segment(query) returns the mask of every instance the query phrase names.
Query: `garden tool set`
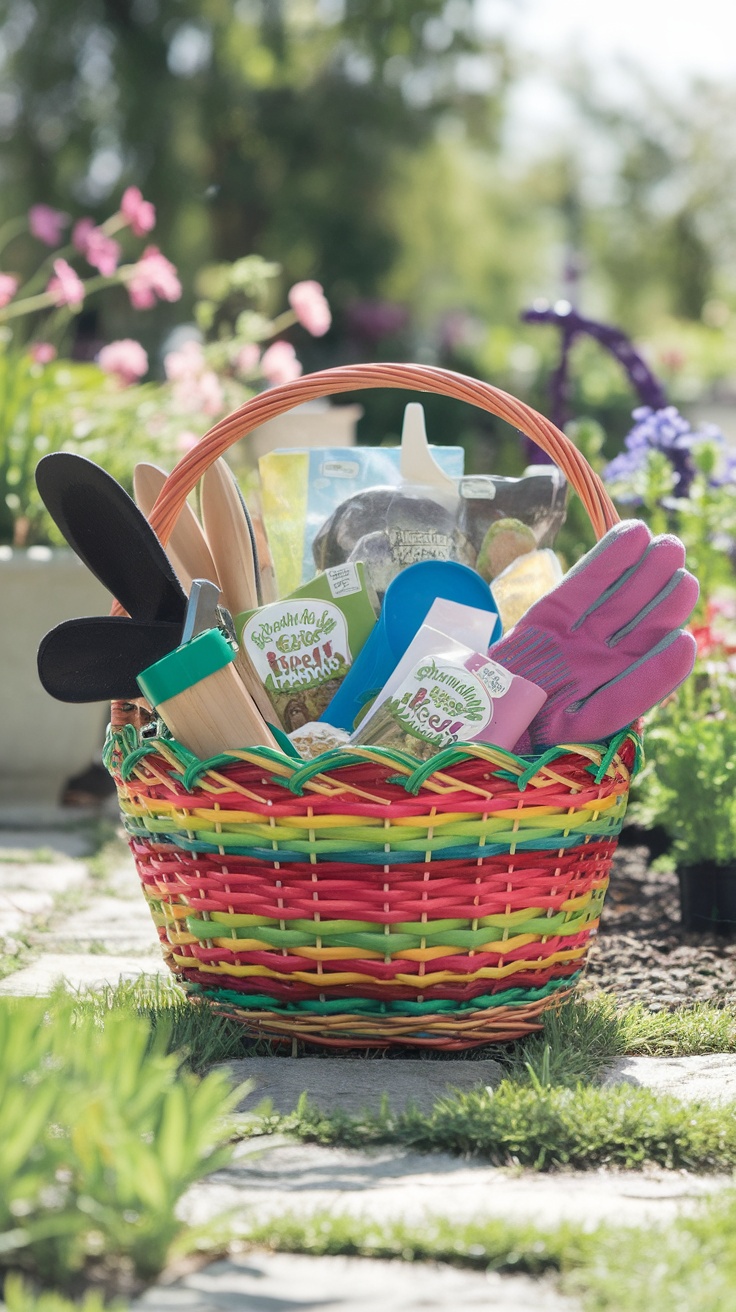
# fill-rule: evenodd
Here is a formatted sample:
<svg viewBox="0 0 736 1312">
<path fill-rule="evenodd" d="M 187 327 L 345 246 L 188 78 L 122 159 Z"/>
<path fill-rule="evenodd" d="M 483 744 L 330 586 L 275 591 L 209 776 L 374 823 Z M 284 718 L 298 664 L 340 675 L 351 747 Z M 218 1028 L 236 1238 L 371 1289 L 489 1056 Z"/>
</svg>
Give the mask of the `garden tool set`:
<svg viewBox="0 0 736 1312">
<path fill-rule="evenodd" d="M 403 442 L 388 485 L 356 486 L 362 463 L 330 451 L 321 462 L 335 480 L 347 470 L 345 493 L 314 532 L 314 513 L 306 512 L 315 564 L 308 579 L 277 600 L 263 599 L 257 540 L 249 512 L 231 470 L 221 458 L 208 465 L 200 484 L 201 521 L 185 502 L 165 550 L 147 520 L 168 476 L 153 465 L 140 464 L 133 479 L 137 505 L 111 476 L 83 457 L 57 452 L 42 459 L 37 468 L 38 492 L 70 546 L 127 613 L 68 620 L 46 635 L 37 654 L 40 679 L 51 695 L 66 701 L 146 698 L 174 738 L 200 757 L 258 744 L 297 754 L 305 725 L 317 725 L 316 742 L 392 745 L 424 759 L 457 742 L 483 740 L 528 756 L 561 742 L 598 742 L 610 738 L 674 690 L 693 668 L 696 641 L 683 627 L 697 601 L 698 585 L 685 568 L 682 543 L 669 535 L 654 537 L 639 519 L 616 524 L 563 576 L 551 544 L 565 514 L 560 472 L 539 466 L 520 479 L 453 477 L 437 463 L 426 439 L 422 406 L 407 406 Z M 312 487 L 298 488 L 301 504 L 310 508 Z"/>
</svg>

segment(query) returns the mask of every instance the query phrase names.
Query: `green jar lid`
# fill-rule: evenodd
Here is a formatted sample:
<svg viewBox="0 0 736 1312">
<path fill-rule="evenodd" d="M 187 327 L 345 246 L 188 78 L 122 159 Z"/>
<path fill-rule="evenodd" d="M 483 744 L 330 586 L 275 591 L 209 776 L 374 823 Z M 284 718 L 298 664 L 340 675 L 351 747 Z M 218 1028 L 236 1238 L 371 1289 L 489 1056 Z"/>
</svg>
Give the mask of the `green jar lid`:
<svg viewBox="0 0 736 1312">
<path fill-rule="evenodd" d="M 236 653 L 221 631 L 213 628 L 206 631 L 170 653 L 138 675 L 137 680 L 142 692 L 151 705 L 155 707 L 179 694 L 234 661 Z"/>
</svg>

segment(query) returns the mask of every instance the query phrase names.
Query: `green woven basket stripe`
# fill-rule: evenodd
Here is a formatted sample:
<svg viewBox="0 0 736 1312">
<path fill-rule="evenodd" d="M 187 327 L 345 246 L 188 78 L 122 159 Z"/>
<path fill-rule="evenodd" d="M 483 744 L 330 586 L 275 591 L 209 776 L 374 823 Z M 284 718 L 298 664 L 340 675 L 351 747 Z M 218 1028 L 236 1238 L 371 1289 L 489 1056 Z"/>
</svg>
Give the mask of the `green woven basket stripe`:
<svg viewBox="0 0 736 1312">
<path fill-rule="evenodd" d="M 195 984 L 183 983 L 189 992 L 206 996 L 210 1000 L 231 1004 L 247 1010 L 262 1010 L 284 1015 L 304 1014 L 323 1015 L 338 1014 L 408 1016 L 419 1016 L 437 1014 L 464 1016 L 480 1010 L 513 1005 L 525 1006 L 573 986 L 580 976 L 579 972 L 560 980 L 554 980 L 539 989 L 511 989 L 490 995 L 482 995 L 460 1003 L 447 1000 L 416 1002 L 405 1001 L 381 1002 L 370 999 L 351 998 L 320 1001 L 304 1001 L 285 1004 L 266 995 L 238 993 L 234 991 L 217 989 L 205 989 Z"/>
<path fill-rule="evenodd" d="M 425 853 L 433 853 L 439 858 L 474 859 L 478 857 L 506 854 L 511 848 L 540 852 L 577 846 L 589 837 L 614 837 L 620 829 L 620 822 L 610 827 L 601 823 L 585 825 L 568 831 L 535 829 L 512 831 L 494 836 L 495 841 L 483 844 L 476 841 L 460 844 L 457 839 L 426 839 L 420 843 L 399 843 L 375 845 L 352 843 L 348 848 L 344 843 L 329 841 L 292 841 L 286 846 L 252 843 L 247 830 L 239 835 L 211 834 L 211 840 L 190 838 L 185 831 L 178 831 L 175 845 L 186 851 L 208 853 L 221 852 L 266 859 L 270 856 L 285 861 L 303 861 L 313 856 L 382 865 L 389 853 L 409 863 L 423 859 Z M 126 830 L 134 836 L 167 837 L 165 832 L 157 830 L 152 821 L 145 831 L 126 825 Z"/>
<path fill-rule="evenodd" d="M 129 819 L 138 832 L 148 831 L 166 835 L 181 832 L 217 846 L 229 847 L 243 844 L 244 838 L 254 846 L 279 844 L 296 851 L 341 851 L 347 847 L 357 850 L 440 850 L 458 845 L 458 841 L 483 840 L 490 837 L 496 842 L 524 841 L 528 838 L 553 837 L 561 833 L 598 834 L 608 831 L 622 819 L 626 799 L 622 796 L 615 805 L 594 819 L 581 818 L 589 814 L 590 808 L 554 817 L 536 814 L 530 809 L 520 813 L 517 828 L 510 824 L 508 817 L 483 819 L 474 816 L 433 827 L 431 839 L 427 835 L 427 826 L 394 825 L 322 827 L 310 823 L 307 817 L 292 825 L 251 823 L 214 828 L 210 820 L 193 816 L 184 828 L 179 818 L 162 816 Z"/>
<path fill-rule="evenodd" d="M 327 936 L 332 947 L 351 947 L 391 955 L 400 951 L 424 947 L 441 946 L 476 949 L 501 932 L 502 928 L 497 926 L 474 930 L 437 930 L 430 921 L 423 934 L 387 933 L 377 927 L 375 932 L 324 934 L 321 921 L 319 934 L 313 925 L 311 932 L 267 927 L 223 926 L 212 920 L 207 921 L 189 917 L 186 922 L 188 931 L 200 939 L 223 938 L 252 939 L 277 948 L 314 947 Z M 552 917 L 540 916 L 515 924 L 511 930 L 512 936 L 530 934 L 551 937 L 560 932 L 567 934 L 576 933 L 597 918 L 600 912 L 601 899 L 592 900 L 583 911 L 573 914 L 561 912 Z"/>
</svg>

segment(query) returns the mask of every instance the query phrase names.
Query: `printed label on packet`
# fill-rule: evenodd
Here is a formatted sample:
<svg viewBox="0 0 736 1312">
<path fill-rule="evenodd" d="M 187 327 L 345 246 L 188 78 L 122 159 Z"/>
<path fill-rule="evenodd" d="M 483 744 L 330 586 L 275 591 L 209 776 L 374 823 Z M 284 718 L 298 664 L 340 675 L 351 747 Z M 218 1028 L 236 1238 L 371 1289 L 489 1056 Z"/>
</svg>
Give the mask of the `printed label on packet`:
<svg viewBox="0 0 736 1312">
<path fill-rule="evenodd" d="M 492 742 L 499 747 L 512 749 L 547 697 L 539 687 L 504 668 L 486 655 L 466 646 L 426 624 L 420 628 L 394 673 L 351 738 L 352 743 L 397 747 L 425 760 L 451 744 L 472 741 Z"/>
<path fill-rule="evenodd" d="M 316 681 L 343 677 L 352 660 L 345 617 L 339 609 L 327 602 L 286 602 L 270 604 L 267 615 L 257 613 L 243 626 L 242 641 L 269 695 L 309 689 Z"/>
<path fill-rule="evenodd" d="M 451 535 L 437 530 L 388 527 L 387 534 L 392 558 L 401 569 L 427 559 L 442 560 L 450 559 L 454 549 L 454 542 Z"/>
<path fill-rule="evenodd" d="M 474 738 L 491 719 L 493 704 L 487 690 L 473 673 L 455 665 L 431 658 L 418 664 L 392 697 L 384 703 L 383 712 L 394 718 L 401 731 L 421 739 L 439 749 L 458 741 Z"/>
<path fill-rule="evenodd" d="M 360 472 L 360 466 L 357 461 L 343 460 L 331 459 L 333 460 L 325 460 L 320 466 L 320 473 L 323 478 L 328 479 L 353 479 L 357 478 Z"/>
<path fill-rule="evenodd" d="M 277 720 L 288 733 L 307 723 L 317 721 L 335 694 L 353 661 L 375 625 L 375 615 L 366 589 L 363 565 L 358 562 L 335 567 L 316 577 L 285 599 L 236 616 L 236 626 L 241 644 L 274 708 Z"/>
<path fill-rule="evenodd" d="M 329 585 L 331 593 L 334 598 L 349 596 L 361 592 L 362 585 L 356 565 L 351 563 L 341 565 L 330 568 L 325 571 L 325 577 Z"/>
</svg>

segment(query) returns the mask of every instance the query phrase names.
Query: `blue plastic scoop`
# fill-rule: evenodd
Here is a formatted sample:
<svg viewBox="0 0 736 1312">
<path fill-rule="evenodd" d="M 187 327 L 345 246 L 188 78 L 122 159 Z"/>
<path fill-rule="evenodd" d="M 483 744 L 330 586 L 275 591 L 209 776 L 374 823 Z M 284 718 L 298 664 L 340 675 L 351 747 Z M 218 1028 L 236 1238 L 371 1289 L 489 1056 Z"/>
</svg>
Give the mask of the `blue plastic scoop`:
<svg viewBox="0 0 736 1312">
<path fill-rule="evenodd" d="M 352 733 L 356 718 L 366 702 L 382 688 L 424 621 L 434 601 L 441 598 L 489 612 L 487 647 L 501 635 L 501 623 L 489 585 L 472 568 L 457 562 L 432 560 L 419 562 L 404 569 L 391 582 L 386 591 L 381 614 L 367 641 L 350 668 L 339 689 L 319 719 Z"/>
</svg>

